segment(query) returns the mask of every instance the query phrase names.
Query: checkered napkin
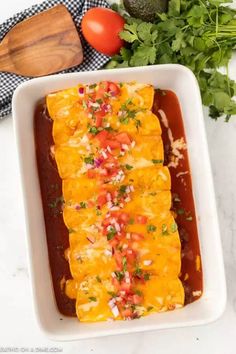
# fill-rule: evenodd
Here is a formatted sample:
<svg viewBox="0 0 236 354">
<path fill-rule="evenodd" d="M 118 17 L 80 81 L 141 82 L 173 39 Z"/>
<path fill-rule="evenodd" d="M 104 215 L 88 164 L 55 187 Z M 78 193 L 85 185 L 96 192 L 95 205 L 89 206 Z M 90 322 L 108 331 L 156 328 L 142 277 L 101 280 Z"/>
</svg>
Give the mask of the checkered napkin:
<svg viewBox="0 0 236 354">
<path fill-rule="evenodd" d="M 108 3 L 104 0 L 47 0 L 42 3 L 35 5 L 15 15 L 0 25 L 0 42 L 11 28 L 19 22 L 38 13 L 48 9 L 58 4 L 64 4 L 72 15 L 75 24 L 81 33 L 80 26 L 82 18 L 86 11 L 92 7 L 109 7 Z M 0 72 L 0 120 L 11 113 L 11 103 L 13 92 L 20 83 L 30 79 L 30 78 L 18 76 L 17 75 Z M 110 59 L 106 56 L 99 53 L 89 46 L 81 35 L 81 39 L 84 53 L 84 60 L 82 64 L 78 66 L 62 72 L 92 71 L 100 68 Z"/>
</svg>

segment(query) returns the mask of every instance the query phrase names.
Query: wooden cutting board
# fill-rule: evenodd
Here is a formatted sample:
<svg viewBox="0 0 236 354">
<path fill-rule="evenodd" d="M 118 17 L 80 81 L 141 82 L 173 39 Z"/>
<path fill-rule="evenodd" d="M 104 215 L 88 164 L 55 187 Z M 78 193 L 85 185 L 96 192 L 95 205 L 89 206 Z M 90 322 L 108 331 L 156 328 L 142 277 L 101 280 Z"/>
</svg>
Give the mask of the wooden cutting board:
<svg viewBox="0 0 236 354">
<path fill-rule="evenodd" d="M 79 35 L 70 14 L 64 5 L 58 5 L 50 9 L 23 21 L 12 28 L 4 38 L 0 44 L 0 71 L 13 73 L 24 76 L 36 77 L 50 74 L 79 65 L 83 60 L 83 52 Z"/>
</svg>

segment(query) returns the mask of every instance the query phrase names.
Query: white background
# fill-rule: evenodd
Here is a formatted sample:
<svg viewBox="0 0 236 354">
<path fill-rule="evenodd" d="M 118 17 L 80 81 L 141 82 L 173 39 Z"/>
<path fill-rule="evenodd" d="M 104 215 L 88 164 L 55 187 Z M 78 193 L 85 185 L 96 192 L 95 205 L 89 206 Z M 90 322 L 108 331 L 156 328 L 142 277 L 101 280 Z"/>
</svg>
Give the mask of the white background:
<svg viewBox="0 0 236 354">
<path fill-rule="evenodd" d="M 25 350 L 39 347 L 49 351 L 53 347 L 61 348 L 63 353 L 100 354 L 167 354 L 171 353 L 186 354 L 236 354 L 236 348 L 236 210 L 236 117 L 233 117 L 229 123 L 225 123 L 221 120 L 216 122 L 206 116 L 205 120 L 214 179 L 226 270 L 228 295 L 226 311 L 220 320 L 207 326 L 172 330 L 159 331 L 147 333 L 112 337 L 75 342 L 53 342 L 44 337 L 37 326 L 34 316 L 32 305 L 26 257 L 25 234 L 18 168 L 14 140 L 12 121 L 11 117 L 0 122 L 0 352 L 7 347 L 16 347 Z M 35 0 L 0 0 L 0 22 L 17 12 L 39 1 Z M 234 57 L 230 70 L 230 76 L 236 80 L 236 57 Z"/>
</svg>

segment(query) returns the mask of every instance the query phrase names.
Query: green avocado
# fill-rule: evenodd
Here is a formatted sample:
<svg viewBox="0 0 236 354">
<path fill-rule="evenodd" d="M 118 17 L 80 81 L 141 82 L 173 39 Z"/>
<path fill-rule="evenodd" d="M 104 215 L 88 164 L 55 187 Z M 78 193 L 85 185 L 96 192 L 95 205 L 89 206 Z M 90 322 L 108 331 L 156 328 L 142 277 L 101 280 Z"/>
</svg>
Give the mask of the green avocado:
<svg viewBox="0 0 236 354">
<path fill-rule="evenodd" d="M 154 21 L 156 16 L 155 15 L 156 13 L 160 13 L 167 12 L 168 6 L 168 1 L 170 0 L 123 0 L 124 6 L 127 12 L 133 17 L 138 18 L 144 20 L 142 21 L 152 22 Z"/>
</svg>

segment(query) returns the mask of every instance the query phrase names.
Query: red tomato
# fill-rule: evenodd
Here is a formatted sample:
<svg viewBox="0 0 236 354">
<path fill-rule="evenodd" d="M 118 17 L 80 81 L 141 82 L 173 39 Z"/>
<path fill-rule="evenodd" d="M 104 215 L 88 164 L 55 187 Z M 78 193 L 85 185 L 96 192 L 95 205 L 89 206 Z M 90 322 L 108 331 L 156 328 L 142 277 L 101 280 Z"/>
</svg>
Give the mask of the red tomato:
<svg viewBox="0 0 236 354">
<path fill-rule="evenodd" d="M 92 8 L 86 12 L 82 20 L 81 26 L 83 35 L 89 44 L 98 51 L 104 54 L 111 56 L 119 53 L 120 49 L 125 43 L 120 39 L 119 34 L 124 28 L 125 21 L 122 16 L 110 9 L 102 8 L 96 7 L 98 8 Z"/>
</svg>

